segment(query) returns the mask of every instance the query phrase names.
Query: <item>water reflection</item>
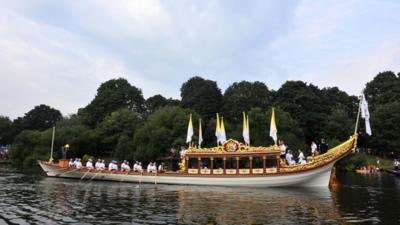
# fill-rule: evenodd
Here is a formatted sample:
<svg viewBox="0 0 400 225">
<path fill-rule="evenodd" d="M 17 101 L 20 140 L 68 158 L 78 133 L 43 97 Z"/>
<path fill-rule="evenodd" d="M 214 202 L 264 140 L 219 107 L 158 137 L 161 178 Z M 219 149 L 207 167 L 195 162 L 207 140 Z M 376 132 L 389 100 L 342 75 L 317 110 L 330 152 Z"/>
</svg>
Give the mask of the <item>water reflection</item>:
<svg viewBox="0 0 400 225">
<path fill-rule="evenodd" d="M 0 167 L 0 223 L 21 224 L 154 224 L 320 224 L 375 223 L 396 223 L 400 220 L 392 206 L 399 206 L 399 190 L 391 188 L 395 185 L 400 186 L 393 177 L 385 176 L 373 178 L 344 176 L 341 180 L 342 185 L 332 192 L 328 188 L 300 189 L 269 189 L 163 185 L 140 185 L 129 183 L 101 182 L 92 182 L 45 177 L 35 172 L 31 173 L 24 173 L 9 167 Z M 392 204 L 386 204 L 389 199 Z"/>
</svg>

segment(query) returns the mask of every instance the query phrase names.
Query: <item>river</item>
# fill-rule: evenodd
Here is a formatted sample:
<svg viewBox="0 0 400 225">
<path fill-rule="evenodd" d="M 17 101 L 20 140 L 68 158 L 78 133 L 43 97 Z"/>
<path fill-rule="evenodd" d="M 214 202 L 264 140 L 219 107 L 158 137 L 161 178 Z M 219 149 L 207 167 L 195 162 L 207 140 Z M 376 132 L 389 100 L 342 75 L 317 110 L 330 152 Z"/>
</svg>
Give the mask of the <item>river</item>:
<svg viewBox="0 0 400 225">
<path fill-rule="evenodd" d="M 400 177 L 395 177 L 385 173 L 367 174 L 342 173 L 338 174 L 339 186 L 334 190 L 323 188 L 245 188 L 161 185 L 110 182 L 84 181 L 47 177 L 37 168 L 24 171 L 8 165 L 0 165 L 0 225 L 5 224 L 186 224 L 367 224 L 400 224 Z"/>
</svg>

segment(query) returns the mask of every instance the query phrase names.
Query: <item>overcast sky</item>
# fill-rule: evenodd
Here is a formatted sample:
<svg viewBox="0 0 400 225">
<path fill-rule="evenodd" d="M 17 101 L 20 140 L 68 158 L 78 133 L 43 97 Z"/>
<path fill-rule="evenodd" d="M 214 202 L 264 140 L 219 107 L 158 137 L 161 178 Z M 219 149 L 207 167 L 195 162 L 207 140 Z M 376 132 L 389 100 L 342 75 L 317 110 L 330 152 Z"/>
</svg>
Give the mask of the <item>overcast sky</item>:
<svg viewBox="0 0 400 225">
<path fill-rule="evenodd" d="M 112 78 L 124 77 L 132 84 L 142 89 L 145 99 L 158 93 L 166 97 L 180 98 L 180 86 L 191 77 L 197 75 L 216 81 L 223 92 L 233 82 L 244 80 L 265 82 L 269 88 L 276 90 L 287 80 L 300 80 L 323 87 L 336 86 L 350 94 L 359 94 L 366 82 L 370 81 L 378 72 L 389 70 L 400 73 L 400 1 L 368 1 L 364 0 L 322 1 L 203 1 L 130 0 L 106 1 L 97 0 L 67 1 L 39 0 L 35 1 L 0 0 L 0 115 L 8 116 L 12 119 L 22 116 L 36 105 L 45 104 L 60 110 L 64 115 L 76 113 L 78 108 L 84 107 L 93 99 L 100 84 Z"/>
</svg>

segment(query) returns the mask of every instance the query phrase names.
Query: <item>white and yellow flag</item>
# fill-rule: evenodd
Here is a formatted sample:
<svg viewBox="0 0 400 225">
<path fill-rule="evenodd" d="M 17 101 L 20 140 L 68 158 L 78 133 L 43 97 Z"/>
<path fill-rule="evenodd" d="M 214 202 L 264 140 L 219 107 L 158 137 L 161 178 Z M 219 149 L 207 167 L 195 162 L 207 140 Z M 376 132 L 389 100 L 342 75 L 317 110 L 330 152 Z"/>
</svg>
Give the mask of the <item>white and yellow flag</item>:
<svg viewBox="0 0 400 225">
<path fill-rule="evenodd" d="M 199 135 L 198 144 L 199 148 L 200 148 L 203 141 L 202 132 L 202 128 L 201 119 L 199 119 Z"/>
<path fill-rule="evenodd" d="M 245 144 L 250 145 L 250 136 L 249 127 L 249 123 L 248 114 L 247 117 L 244 111 L 243 113 L 243 130 L 242 134 L 244 139 Z"/>
<path fill-rule="evenodd" d="M 277 141 L 277 129 L 276 125 L 275 116 L 274 108 L 272 108 L 271 122 L 270 125 L 270 135 L 273 139 L 276 145 Z"/>
<path fill-rule="evenodd" d="M 186 143 L 190 143 L 192 141 L 192 137 L 194 133 L 193 129 L 192 118 L 192 114 L 190 114 L 189 122 L 188 125 L 187 134 Z"/>
<path fill-rule="evenodd" d="M 221 135 L 220 124 L 219 114 L 217 112 L 216 117 L 216 126 L 215 135 L 217 139 L 217 144 L 219 144 Z"/>
<path fill-rule="evenodd" d="M 223 117 L 221 117 L 220 128 L 220 140 L 219 140 L 222 145 L 226 140 L 226 136 L 224 122 Z"/>
</svg>

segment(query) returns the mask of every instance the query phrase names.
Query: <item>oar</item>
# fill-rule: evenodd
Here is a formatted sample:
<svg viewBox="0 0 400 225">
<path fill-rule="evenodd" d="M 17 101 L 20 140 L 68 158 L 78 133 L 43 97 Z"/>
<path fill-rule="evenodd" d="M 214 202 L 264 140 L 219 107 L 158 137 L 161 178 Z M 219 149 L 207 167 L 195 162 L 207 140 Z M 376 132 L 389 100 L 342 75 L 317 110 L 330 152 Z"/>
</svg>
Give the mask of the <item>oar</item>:
<svg viewBox="0 0 400 225">
<path fill-rule="evenodd" d="M 92 180 L 98 175 L 102 173 L 101 169 L 100 172 L 96 173 L 95 174 L 94 176 L 89 179 Z"/>
<path fill-rule="evenodd" d="M 86 175 L 91 171 L 89 168 L 88 170 L 81 178 L 82 181 Z"/>
<path fill-rule="evenodd" d="M 60 174 L 56 175 L 58 177 L 66 174 L 72 172 L 79 170 L 79 168 L 75 168 L 77 169 L 70 170 Z"/>
</svg>

